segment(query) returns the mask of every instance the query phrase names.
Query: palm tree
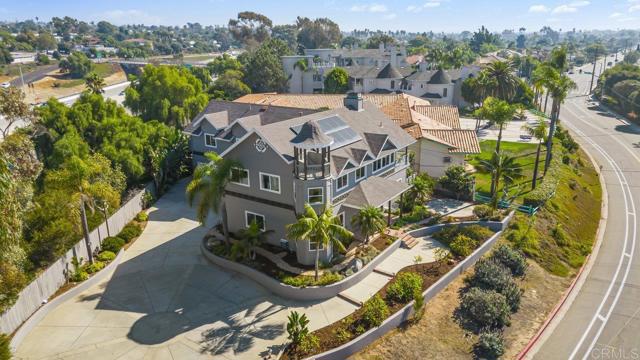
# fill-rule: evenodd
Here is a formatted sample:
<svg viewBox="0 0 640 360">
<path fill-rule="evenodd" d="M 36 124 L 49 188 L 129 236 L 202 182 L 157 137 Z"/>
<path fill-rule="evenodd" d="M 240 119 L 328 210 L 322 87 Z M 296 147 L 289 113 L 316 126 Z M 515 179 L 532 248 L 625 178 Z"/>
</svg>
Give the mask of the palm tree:
<svg viewBox="0 0 640 360">
<path fill-rule="evenodd" d="M 315 269 L 315 279 L 318 280 L 319 256 L 321 248 L 326 248 L 330 243 L 341 251 L 347 251 L 341 241 L 349 239 L 354 235 L 350 231 L 343 227 L 339 217 L 334 215 L 332 207 L 328 205 L 319 215 L 309 204 L 305 204 L 304 213 L 298 218 L 297 222 L 286 226 L 287 237 L 295 241 L 306 240 L 316 244 Z"/>
<path fill-rule="evenodd" d="M 542 102 L 540 98 L 540 104 L 539 104 L 542 111 L 546 113 L 548 100 L 550 95 L 549 88 L 554 81 L 560 76 L 560 72 L 556 69 L 549 63 L 543 63 L 535 69 L 537 85 L 546 89 L 545 99 L 544 104 L 544 108 L 542 108 Z"/>
<path fill-rule="evenodd" d="M 360 210 L 352 219 L 351 222 L 352 226 L 359 229 L 361 233 L 365 238 L 365 244 L 369 243 L 370 238 L 375 234 L 384 231 L 387 225 L 383 211 L 379 207 L 367 206 Z"/>
<path fill-rule="evenodd" d="M 499 132 L 495 151 L 500 153 L 500 147 L 502 136 L 503 128 L 508 122 L 512 120 L 516 112 L 516 108 L 505 101 L 492 97 L 488 97 L 484 102 L 481 108 L 476 111 L 476 116 L 488 120 L 490 124 L 499 126 Z"/>
<path fill-rule="evenodd" d="M 273 230 L 262 230 L 259 225 L 255 220 L 250 223 L 248 228 L 239 230 L 237 234 L 240 241 L 241 255 L 242 258 L 246 258 L 249 256 L 253 259 L 255 259 L 255 248 L 266 241 L 267 235 L 274 232 Z"/>
<path fill-rule="evenodd" d="M 498 199 L 498 191 L 500 180 L 503 180 L 505 188 L 514 183 L 517 179 L 522 177 L 522 167 L 517 163 L 515 158 L 502 153 L 494 152 L 490 160 L 482 160 L 480 163 L 480 168 L 485 171 L 491 174 L 492 178 L 492 188 L 491 192 L 492 200 L 492 205 L 494 209 L 497 209 Z"/>
<path fill-rule="evenodd" d="M 224 192 L 227 185 L 231 179 L 233 169 L 242 169 L 242 164 L 235 160 L 221 157 L 215 153 L 209 152 L 204 154 L 211 162 L 199 165 L 194 172 L 193 178 L 186 188 L 186 192 L 190 206 L 193 206 L 197 196 L 197 219 L 204 226 L 210 210 L 216 214 L 221 215 L 223 232 L 227 246 L 230 246 L 226 209 L 226 205 L 224 201 Z"/>
<path fill-rule="evenodd" d="M 524 125 L 523 128 L 526 132 L 538 140 L 538 144 L 537 148 L 532 181 L 532 190 L 536 188 L 538 169 L 539 165 L 539 161 L 542 145 L 546 139 L 547 133 L 547 127 L 545 122 L 543 118 L 538 118 L 537 122 L 534 126 L 528 125 Z"/>
<path fill-rule="evenodd" d="M 488 90 L 489 95 L 508 102 L 513 99 L 520 84 L 520 81 L 516 73 L 516 69 L 512 61 L 496 61 L 486 66 L 484 70 L 488 78 L 493 79 L 493 80 L 490 84 L 491 86 Z"/>
<path fill-rule="evenodd" d="M 308 67 L 308 62 L 306 58 L 305 59 L 301 59 L 296 62 L 293 67 L 294 69 L 298 68 L 301 72 L 301 93 L 304 93 L 304 73 L 307 71 Z"/>
<path fill-rule="evenodd" d="M 104 93 L 103 89 L 106 85 L 104 79 L 94 72 L 91 73 L 86 76 L 85 80 L 85 84 L 89 91 L 94 94 L 98 94 L 99 95 Z"/>
<path fill-rule="evenodd" d="M 428 201 L 432 194 L 435 183 L 434 179 L 430 177 L 425 173 L 420 173 L 411 181 L 412 187 L 409 192 L 414 201 L 421 205 L 423 205 Z"/>
<path fill-rule="evenodd" d="M 555 130 L 559 117 L 561 104 L 565 101 L 570 91 L 577 88 L 577 84 L 566 75 L 562 74 L 554 81 L 549 83 L 549 91 L 553 99 L 551 113 L 551 121 L 548 138 L 547 139 L 547 153 L 546 155 L 544 173 L 546 174 L 551 161 L 553 141 Z"/>
</svg>

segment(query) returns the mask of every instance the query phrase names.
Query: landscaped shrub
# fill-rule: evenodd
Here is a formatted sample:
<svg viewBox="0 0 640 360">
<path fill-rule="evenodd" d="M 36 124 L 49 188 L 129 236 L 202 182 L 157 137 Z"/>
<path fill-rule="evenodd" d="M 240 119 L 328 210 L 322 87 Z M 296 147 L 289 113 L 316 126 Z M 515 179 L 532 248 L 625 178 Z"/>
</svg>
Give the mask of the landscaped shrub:
<svg viewBox="0 0 640 360">
<path fill-rule="evenodd" d="M 500 328 L 510 323 L 510 309 L 507 303 L 505 296 L 492 290 L 485 290 L 475 287 L 473 287 L 462 296 L 460 305 L 459 312 L 463 319 L 474 325 L 479 329 L 487 327 L 494 328 Z"/>
<path fill-rule="evenodd" d="M 483 359 L 491 360 L 500 358 L 504 353 L 504 341 L 500 332 L 499 331 L 485 330 L 480 333 L 478 343 L 474 347 L 474 353 L 478 358 Z"/>
<path fill-rule="evenodd" d="M 20 292 L 25 285 L 27 279 L 23 271 L 14 265 L 8 262 L 0 261 L 0 314 L 16 302 Z"/>
<path fill-rule="evenodd" d="M 308 335 L 304 337 L 299 345 L 299 348 L 301 352 L 306 354 L 313 353 L 319 346 L 319 339 L 316 335 L 312 334 L 308 334 Z"/>
<path fill-rule="evenodd" d="M 117 236 L 118 237 L 122 239 L 127 243 L 131 241 L 134 238 L 138 237 L 142 232 L 141 226 L 135 223 L 130 223 L 125 226 Z"/>
<path fill-rule="evenodd" d="M 7 335 L 0 333 L 0 360 L 8 360 L 12 358 L 10 347 L 10 339 Z"/>
<path fill-rule="evenodd" d="M 501 293 L 509 283 L 513 282 L 510 270 L 508 269 L 500 263 L 490 259 L 485 259 L 483 258 L 478 261 L 474 267 L 474 274 L 467 278 L 466 281 L 472 286 L 483 288 L 483 289 L 494 290 Z"/>
<path fill-rule="evenodd" d="M 282 283 L 296 287 L 323 286 L 325 286 L 334 283 L 343 279 L 342 275 L 336 272 L 324 272 L 319 278 L 317 282 L 313 276 L 302 275 L 292 276 L 285 276 L 280 279 Z"/>
<path fill-rule="evenodd" d="M 473 214 L 476 216 L 480 219 L 485 219 L 489 218 L 493 215 L 494 211 L 490 206 L 486 205 L 476 205 L 473 210 Z"/>
<path fill-rule="evenodd" d="M 74 282 L 80 282 L 84 281 L 88 279 L 89 275 L 84 269 L 80 269 L 78 270 L 73 272 L 69 277 L 69 281 Z"/>
<path fill-rule="evenodd" d="M 388 299 L 398 302 L 408 302 L 413 298 L 415 293 L 422 291 L 423 278 L 415 272 L 405 272 L 399 274 L 393 282 L 387 287 L 387 295 Z"/>
<path fill-rule="evenodd" d="M 105 267 L 105 263 L 101 261 L 96 260 L 91 264 L 87 264 L 83 266 L 83 270 L 88 274 L 92 274 L 101 270 Z"/>
<path fill-rule="evenodd" d="M 148 215 L 146 212 L 142 211 L 136 215 L 136 216 L 135 220 L 139 222 L 144 222 L 148 220 Z"/>
<path fill-rule="evenodd" d="M 505 288 L 501 290 L 501 294 L 505 296 L 507 302 L 512 312 L 518 311 L 521 301 L 522 289 L 514 282 L 510 282 Z"/>
<path fill-rule="evenodd" d="M 452 241 L 456 239 L 457 236 L 461 234 L 466 236 L 477 242 L 476 246 L 491 237 L 494 233 L 489 229 L 480 225 L 476 225 L 464 226 L 456 225 L 454 226 L 446 226 L 441 230 L 433 234 L 432 237 L 446 245 L 450 245 Z"/>
<path fill-rule="evenodd" d="M 119 252 L 122 247 L 124 246 L 125 242 L 124 240 L 118 237 L 106 237 L 102 242 L 102 243 L 101 247 L 102 251 L 109 251 L 115 253 Z"/>
<path fill-rule="evenodd" d="M 114 260 L 116 256 L 116 254 L 110 251 L 102 251 L 97 256 L 98 261 L 107 262 Z"/>
<path fill-rule="evenodd" d="M 288 316 L 288 320 L 286 328 L 288 335 L 288 339 L 291 340 L 293 346 L 296 347 L 300 345 L 304 338 L 309 335 L 308 325 L 309 321 L 305 314 L 300 314 L 296 311 L 292 311 Z"/>
<path fill-rule="evenodd" d="M 389 316 L 389 309 L 385 301 L 381 298 L 379 294 L 375 294 L 373 297 L 366 301 L 363 307 L 362 321 L 367 328 L 372 328 L 381 325 L 384 320 Z"/>
<path fill-rule="evenodd" d="M 457 256 L 465 257 L 471 254 L 478 245 L 476 241 L 469 237 L 463 234 L 458 234 L 454 239 L 449 245 L 451 250 L 451 253 Z"/>
<path fill-rule="evenodd" d="M 528 264 L 522 252 L 518 251 L 507 245 L 501 245 L 495 250 L 491 253 L 491 258 L 499 262 L 511 270 L 512 275 L 519 277 L 524 276 L 528 267 Z"/>
</svg>

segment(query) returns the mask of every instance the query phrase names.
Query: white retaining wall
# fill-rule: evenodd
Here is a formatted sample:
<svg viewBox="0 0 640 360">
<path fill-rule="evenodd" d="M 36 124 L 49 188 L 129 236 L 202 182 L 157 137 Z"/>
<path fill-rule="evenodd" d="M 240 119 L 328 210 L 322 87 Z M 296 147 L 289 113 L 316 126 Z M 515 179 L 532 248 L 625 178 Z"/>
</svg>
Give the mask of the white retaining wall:
<svg viewBox="0 0 640 360">
<path fill-rule="evenodd" d="M 18 300 L 12 307 L 0 315 L 0 333 L 12 334 L 16 329 L 42 306 L 44 302 L 54 294 L 67 280 L 67 276 L 73 269 L 71 261 L 74 256 L 84 259 L 88 258 L 84 239 L 82 239 L 67 252 L 45 270 L 32 282 L 20 292 Z M 143 209 L 143 196 L 146 190 L 153 191 L 152 183 L 139 192 L 108 219 L 109 231 L 112 236 L 116 234 Z M 107 223 L 103 223 L 89 234 L 91 249 L 98 250 L 102 239 L 107 238 Z"/>
</svg>

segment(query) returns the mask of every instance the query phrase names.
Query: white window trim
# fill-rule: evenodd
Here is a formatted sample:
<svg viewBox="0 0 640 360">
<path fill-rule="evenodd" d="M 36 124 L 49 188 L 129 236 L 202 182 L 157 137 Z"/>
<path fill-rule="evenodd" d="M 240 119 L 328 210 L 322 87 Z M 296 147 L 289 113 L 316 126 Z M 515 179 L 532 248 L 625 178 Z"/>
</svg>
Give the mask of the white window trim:
<svg viewBox="0 0 640 360">
<path fill-rule="evenodd" d="M 323 187 L 310 187 L 312 188 L 307 188 L 307 201 L 309 204 L 310 205 L 315 205 L 324 204 L 325 196 Z M 317 202 L 311 203 L 309 199 L 310 199 L 310 193 L 309 195 L 310 190 L 314 190 L 316 189 L 320 189 L 322 192 L 321 196 L 322 198 L 320 202 Z"/>
<path fill-rule="evenodd" d="M 259 172 L 259 176 L 260 188 L 261 190 L 273 193 L 280 194 L 281 194 L 282 185 L 280 176 L 278 175 L 263 172 Z M 279 191 L 272 190 L 267 188 L 264 188 L 263 185 L 262 176 L 267 176 L 274 177 L 278 178 L 279 190 Z"/>
<path fill-rule="evenodd" d="M 318 242 L 310 241 L 309 240 L 308 245 L 309 251 L 314 251 L 318 250 L 321 251 L 325 250 L 324 245 L 323 243 L 319 243 L 320 247 L 317 249 L 312 249 L 311 246 L 312 243 L 316 243 Z"/>
<path fill-rule="evenodd" d="M 230 181 L 230 183 L 246 187 L 250 187 L 250 172 L 248 169 L 234 168 L 233 169 L 242 171 L 246 171 L 247 175 L 247 184 L 242 183 L 233 181 Z"/>
<path fill-rule="evenodd" d="M 246 228 L 249 228 L 250 225 L 248 219 L 248 215 L 251 214 L 255 216 L 259 216 L 263 218 L 263 227 L 261 230 L 261 231 L 265 231 L 266 229 L 266 218 L 264 215 L 257 213 L 251 211 L 245 210 L 245 224 Z"/>
<path fill-rule="evenodd" d="M 213 148 L 217 148 L 217 140 L 214 134 L 208 133 L 204 133 L 203 136 L 204 134 L 203 140 L 204 138 L 204 143 L 205 147 Z M 209 136 L 213 137 L 214 143 L 214 145 L 211 145 L 207 144 L 207 137 Z"/>
<path fill-rule="evenodd" d="M 356 182 L 357 182 L 367 177 L 366 165 L 360 167 L 355 170 L 355 178 Z M 359 170 L 362 169 L 364 173 L 361 177 L 358 177 L 358 170 Z"/>
<path fill-rule="evenodd" d="M 336 180 L 336 190 L 339 191 L 340 191 L 348 187 L 349 186 L 349 182 L 348 175 L 350 174 L 345 174 L 341 176 L 339 176 Z M 345 179 L 346 177 L 346 181 L 344 185 L 345 186 L 339 187 L 339 180 L 344 177 Z"/>
</svg>

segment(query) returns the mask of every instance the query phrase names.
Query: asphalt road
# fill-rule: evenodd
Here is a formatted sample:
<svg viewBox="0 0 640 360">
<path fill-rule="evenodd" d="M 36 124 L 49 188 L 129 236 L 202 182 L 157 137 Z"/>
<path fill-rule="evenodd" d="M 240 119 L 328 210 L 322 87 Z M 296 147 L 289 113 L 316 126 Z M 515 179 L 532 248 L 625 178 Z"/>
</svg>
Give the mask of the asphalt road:
<svg viewBox="0 0 640 360">
<path fill-rule="evenodd" d="M 40 67 L 36 70 L 28 73 L 23 73 L 24 83 L 25 85 L 39 80 L 43 78 L 50 72 L 58 68 L 58 64 L 54 65 L 49 65 Z M 22 80 L 19 75 L 18 77 L 10 82 L 11 86 L 15 86 L 18 87 L 22 86 Z"/>
<path fill-rule="evenodd" d="M 607 217 L 608 221 L 601 246 L 595 255 L 595 261 L 582 287 L 556 327 L 544 334 L 539 349 L 534 355 L 534 359 L 640 359 L 640 267 L 637 262 L 640 257 L 640 238 L 638 231 L 638 209 L 640 202 L 640 128 L 595 107 L 588 107 L 586 94 L 592 76 L 584 74 L 572 75 L 580 88 L 568 98 L 562 109 L 561 118 L 564 126 L 572 130 L 577 141 L 592 154 L 601 168 L 607 187 L 609 204 Z"/>
</svg>

